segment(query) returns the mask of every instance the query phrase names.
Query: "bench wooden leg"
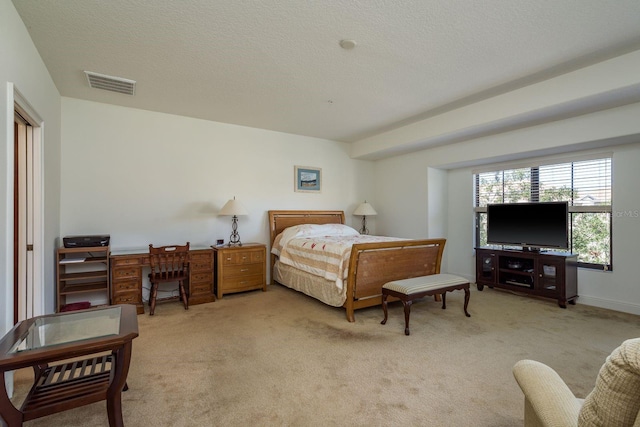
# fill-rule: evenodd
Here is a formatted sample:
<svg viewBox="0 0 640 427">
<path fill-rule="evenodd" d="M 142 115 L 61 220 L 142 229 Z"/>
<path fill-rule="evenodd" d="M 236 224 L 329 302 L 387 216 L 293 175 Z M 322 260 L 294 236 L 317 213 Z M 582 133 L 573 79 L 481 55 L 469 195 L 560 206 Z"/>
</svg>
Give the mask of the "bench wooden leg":
<svg viewBox="0 0 640 427">
<path fill-rule="evenodd" d="M 466 316 L 467 317 L 471 317 L 467 310 L 468 305 L 470 297 L 470 291 L 468 285 L 464 290 L 465 294 L 464 305 L 464 312 Z"/>
<path fill-rule="evenodd" d="M 382 296 L 382 306 L 384 314 L 384 318 L 381 322 L 382 325 L 386 324 L 388 316 L 387 300 L 387 296 L 388 295 L 384 294 Z"/>
<path fill-rule="evenodd" d="M 412 300 L 402 300 L 403 306 L 404 304 L 405 325 L 405 335 L 410 335 L 409 325 L 410 311 L 412 303 Z"/>
</svg>

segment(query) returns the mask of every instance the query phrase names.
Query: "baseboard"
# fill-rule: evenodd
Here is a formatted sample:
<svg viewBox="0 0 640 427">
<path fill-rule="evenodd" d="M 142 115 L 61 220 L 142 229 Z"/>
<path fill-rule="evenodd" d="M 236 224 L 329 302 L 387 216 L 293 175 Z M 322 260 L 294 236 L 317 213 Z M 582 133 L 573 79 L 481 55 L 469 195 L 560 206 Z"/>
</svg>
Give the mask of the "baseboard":
<svg viewBox="0 0 640 427">
<path fill-rule="evenodd" d="M 637 315 L 640 315 L 640 305 L 617 301 L 594 297 L 584 296 L 579 296 L 577 303 L 591 306 L 613 310 Z"/>
</svg>

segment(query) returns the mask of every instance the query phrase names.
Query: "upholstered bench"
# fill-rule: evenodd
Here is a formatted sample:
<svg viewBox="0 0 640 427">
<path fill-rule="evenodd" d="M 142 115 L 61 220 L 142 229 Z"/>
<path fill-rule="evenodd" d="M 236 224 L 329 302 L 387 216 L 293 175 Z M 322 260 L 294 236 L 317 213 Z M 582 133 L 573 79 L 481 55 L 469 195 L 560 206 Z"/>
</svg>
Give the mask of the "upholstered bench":
<svg viewBox="0 0 640 427">
<path fill-rule="evenodd" d="M 464 290 L 465 294 L 464 305 L 464 312 L 467 317 L 471 317 L 467 310 L 470 294 L 469 281 L 461 277 L 449 274 L 432 274 L 434 275 L 423 276 L 406 279 L 392 281 L 383 285 L 382 290 L 382 305 L 384 313 L 384 318 L 380 324 L 386 324 L 388 315 L 387 306 L 387 300 L 388 296 L 396 297 L 401 300 L 404 306 L 405 320 L 405 335 L 410 335 L 409 324 L 410 310 L 413 300 L 427 296 L 442 295 L 442 309 L 446 309 L 446 292 L 450 292 L 456 290 Z"/>
</svg>

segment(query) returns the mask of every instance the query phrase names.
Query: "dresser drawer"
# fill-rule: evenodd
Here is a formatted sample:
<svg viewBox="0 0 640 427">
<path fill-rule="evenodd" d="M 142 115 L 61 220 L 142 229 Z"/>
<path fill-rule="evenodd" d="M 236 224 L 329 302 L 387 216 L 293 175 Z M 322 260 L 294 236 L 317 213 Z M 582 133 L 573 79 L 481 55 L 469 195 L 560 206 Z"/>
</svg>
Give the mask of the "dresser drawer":
<svg viewBox="0 0 640 427">
<path fill-rule="evenodd" d="M 142 300 L 140 292 L 127 292 L 125 293 L 120 293 L 113 296 L 112 301 L 112 305 L 121 304 L 135 304 L 142 305 Z"/>
<path fill-rule="evenodd" d="M 139 292 L 140 287 L 137 280 L 122 280 L 118 281 L 112 281 L 112 292 L 114 295 L 119 293 L 126 292 Z"/>
<path fill-rule="evenodd" d="M 190 276 L 190 280 L 191 284 L 201 283 L 205 283 L 209 285 L 210 286 L 213 282 L 213 273 L 210 268 L 208 272 L 194 273 L 193 271 Z"/>
<path fill-rule="evenodd" d="M 212 294 L 212 284 L 210 283 L 191 283 L 189 288 L 189 292 L 190 296 L 195 296 L 203 294 Z"/>
<path fill-rule="evenodd" d="M 252 263 L 263 263 L 265 259 L 265 251 L 261 250 L 259 251 L 252 251 L 250 254 L 251 259 L 250 257 Z"/>
<path fill-rule="evenodd" d="M 211 262 L 212 258 L 212 251 L 206 251 L 202 252 L 193 252 L 190 254 L 190 258 L 191 262 Z"/>
<path fill-rule="evenodd" d="M 238 289 L 251 288 L 261 287 L 264 283 L 264 275 L 258 274 L 260 275 L 233 277 L 225 279 L 224 284 L 225 291 L 230 291 Z"/>
<path fill-rule="evenodd" d="M 139 257 L 121 257 L 123 258 L 115 257 L 111 257 L 110 262 L 112 267 L 122 266 L 137 265 L 142 265 L 143 260 Z"/>
<path fill-rule="evenodd" d="M 226 253 L 222 256 L 222 261 L 223 265 L 229 265 L 251 263 L 261 262 L 264 258 L 263 251 L 238 251 L 234 252 Z"/>
<path fill-rule="evenodd" d="M 205 260 L 191 261 L 189 266 L 192 272 L 201 271 L 211 271 L 212 269 L 212 259 L 207 259 L 209 260 Z"/>
<path fill-rule="evenodd" d="M 136 266 L 131 266 L 129 267 L 118 267 L 112 268 L 112 281 L 116 281 L 120 279 L 126 279 L 130 278 L 132 279 L 136 279 L 141 277 L 141 269 Z"/>
<path fill-rule="evenodd" d="M 223 271 L 223 279 L 225 279 L 237 276 L 262 275 L 265 268 L 263 262 L 258 264 L 246 264 L 234 265 L 226 266 Z"/>
</svg>

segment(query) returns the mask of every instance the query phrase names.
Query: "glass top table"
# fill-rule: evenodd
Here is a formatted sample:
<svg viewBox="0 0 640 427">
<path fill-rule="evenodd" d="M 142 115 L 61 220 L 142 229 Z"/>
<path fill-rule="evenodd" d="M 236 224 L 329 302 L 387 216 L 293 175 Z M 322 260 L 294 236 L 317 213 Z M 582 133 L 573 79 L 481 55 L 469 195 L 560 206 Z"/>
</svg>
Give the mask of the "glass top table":
<svg viewBox="0 0 640 427">
<path fill-rule="evenodd" d="M 0 417 L 10 427 L 21 426 L 23 422 L 103 400 L 107 400 L 107 413 L 110 426 L 123 426 L 121 392 L 125 389 L 132 349 L 132 340 L 138 336 L 136 305 L 117 305 L 103 308 L 53 314 L 28 319 L 18 323 L 0 340 L 0 377 L 4 377 L 4 372 L 32 366 L 34 373 L 34 383 L 20 408 L 16 408 L 8 397 L 5 381 L 0 381 Z"/>
<path fill-rule="evenodd" d="M 12 353 L 43 348 L 55 345 L 72 343 L 78 341 L 109 336 L 118 334 L 120 330 L 121 306 L 114 306 L 106 309 L 85 311 L 75 313 L 71 311 L 67 314 L 58 316 L 47 316 L 36 318 L 29 327 L 26 335 L 8 351 Z"/>
</svg>

